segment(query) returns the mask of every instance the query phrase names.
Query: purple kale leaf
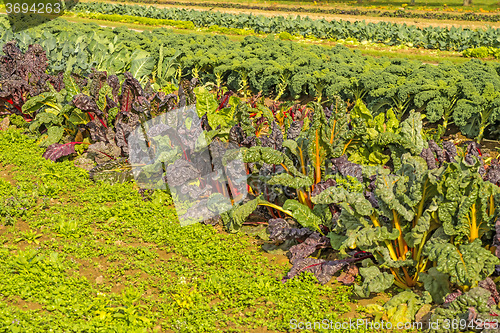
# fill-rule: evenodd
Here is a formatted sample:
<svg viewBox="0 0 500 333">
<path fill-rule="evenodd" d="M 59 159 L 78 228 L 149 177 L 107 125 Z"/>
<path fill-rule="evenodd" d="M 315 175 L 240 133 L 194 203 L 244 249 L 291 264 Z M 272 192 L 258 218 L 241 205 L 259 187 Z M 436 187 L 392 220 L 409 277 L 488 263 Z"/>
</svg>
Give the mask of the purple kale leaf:
<svg viewBox="0 0 500 333">
<path fill-rule="evenodd" d="M 311 196 L 313 197 L 319 194 L 329 187 L 336 186 L 337 184 L 335 180 L 330 178 L 331 179 L 325 180 L 327 181 L 322 181 L 316 184 L 313 191 L 312 190 Z"/>
<path fill-rule="evenodd" d="M 445 141 L 441 144 L 443 144 L 444 152 L 443 150 L 445 160 L 446 162 L 451 163 L 454 161 L 456 156 L 458 155 L 456 147 L 454 143 L 450 141 Z"/>
<path fill-rule="evenodd" d="M 294 140 L 299 136 L 302 130 L 303 126 L 303 121 L 293 121 L 289 128 L 287 132 L 287 139 Z"/>
<path fill-rule="evenodd" d="M 363 182 L 362 169 L 360 165 L 353 163 L 349 161 L 346 155 L 342 155 L 341 157 L 331 159 L 332 163 L 333 163 L 332 167 L 332 171 L 335 173 L 339 172 L 343 177 L 350 176 L 357 178 L 361 182 Z"/>
<path fill-rule="evenodd" d="M 350 260 L 341 260 L 329 261 L 322 259 L 309 258 L 305 258 L 297 261 L 293 266 L 286 276 L 282 280 L 283 284 L 301 273 L 306 271 L 314 274 L 320 283 L 324 284 L 328 283 L 333 276 L 337 272 L 349 264 Z"/>
<path fill-rule="evenodd" d="M 269 236 L 270 240 L 275 241 L 283 242 L 289 239 L 296 239 L 303 238 L 308 236 L 312 233 L 311 229 L 307 228 L 296 228 L 291 226 L 286 220 L 279 218 L 269 220 L 268 229 Z"/>
<path fill-rule="evenodd" d="M 500 162 L 498 159 L 494 159 L 488 168 L 484 179 L 498 186 L 500 186 Z"/>
<path fill-rule="evenodd" d="M 293 264 L 307 257 L 315 252 L 318 248 L 329 244 L 329 240 L 327 237 L 323 236 L 316 232 L 314 232 L 303 242 L 294 246 L 290 248 L 290 262 Z"/>
<path fill-rule="evenodd" d="M 421 153 L 420 156 L 421 157 L 426 161 L 428 168 L 429 169 L 435 169 L 438 167 L 436 159 L 431 149 L 429 148 L 424 148 Z"/>
<path fill-rule="evenodd" d="M 475 163 L 475 159 L 479 160 L 479 161 L 481 165 L 478 172 L 482 176 L 484 176 L 486 172 L 484 165 L 484 163 L 480 149 L 480 145 L 475 142 L 471 141 L 467 143 L 467 145 L 465 158 L 465 162 L 470 165 L 474 165 Z"/>
</svg>

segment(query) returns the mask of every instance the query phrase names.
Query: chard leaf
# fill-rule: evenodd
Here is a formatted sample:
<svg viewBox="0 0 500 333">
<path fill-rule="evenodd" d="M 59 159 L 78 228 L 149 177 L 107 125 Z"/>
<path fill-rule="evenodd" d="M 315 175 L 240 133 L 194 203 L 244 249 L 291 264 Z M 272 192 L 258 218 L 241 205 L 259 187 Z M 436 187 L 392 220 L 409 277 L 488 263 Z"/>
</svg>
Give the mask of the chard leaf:
<svg viewBox="0 0 500 333">
<path fill-rule="evenodd" d="M 401 143 L 403 147 L 410 150 L 413 155 L 420 155 L 425 145 L 425 143 L 422 134 L 422 115 L 419 113 L 412 110 L 408 118 L 401 123 L 401 128 L 400 132 L 401 138 Z"/>
<path fill-rule="evenodd" d="M 255 211 L 259 204 L 268 202 L 265 200 L 263 200 L 261 196 L 258 197 L 243 204 L 239 206 L 234 207 L 229 213 L 229 218 L 226 224 L 227 229 L 233 232 L 239 230 L 242 226 L 246 219 Z"/>
<path fill-rule="evenodd" d="M 372 214 L 373 210 L 372 206 L 368 200 L 364 197 L 362 193 L 352 192 L 352 193 L 341 187 L 332 186 L 327 188 L 317 195 L 311 198 L 311 201 L 315 204 L 337 204 L 344 203 L 348 204 L 355 209 L 356 213 L 364 216 L 368 216 Z"/>
<path fill-rule="evenodd" d="M 351 111 L 350 114 L 352 119 L 360 118 L 364 120 L 365 122 L 369 122 L 373 120 L 373 117 L 370 111 L 361 99 L 358 99 L 354 107 Z"/>
<path fill-rule="evenodd" d="M 73 78 L 69 72 L 65 72 L 63 76 L 63 80 L 68 96 L 74 96 L 80 93 L 80 88 L 77 83 L 75 79 Z"/>
<path fill-rule="evenodd" d="M 451 278 L 451 282 L 463 286 L 473 286 L 493 273 L 495 266 L 499 261 L 491 252 L 482 247 L 479 238 L 471 243 L 459 245 L 458 248 L 452 244 L 448 243 L 434 243 L 428 242 L 424 247 L 423 254 L 428 257 L 430 261 L 435 261 L 437 265 L 436 268 L 439 272 L 449 274 Z"/>
<path fill-rule="evenodd" d="M 288 210 L 292 212 L 292 216 L 297 220 L 299 224 L 305 227 L 309 228 L 313 230 L 320 230 L 319 226 L 322 222 L 321 218 L 314 214 L 312 210 L 307 206 L 302 204 L 297 201 L 292 199 L 289 199 L 284 202 L 283 209 Z"/>
<path fill-rule="evenodd" d="M 45 92 L 43 93 L 38 95 L 30 98 L 23 104 L 22 109 L 23 113 L 32 114 L 39 110 L 41 108 L 45 105 L 52 105 L 57 102 L 56 101 L 56 94 L 51 92 Z"/>
<path fill-rule="evenodd" d="M 75 147 L 76 143 L 75 142 L 71 142 L 69 143 L 63 144 L 55 143 L 47 147 L 47 148 L 43 155 L 44 158 L 51 160 L 55 162 L 58 159 L 64 156 L 71 155 L 69 154 L 75 153 Z"/>
<path fill-rule="evenodd" d="M 195 87 L 194 91 L 196 95 L 196 107 L 198 115 L 200 118 L 207 113 L 207 117 L 217 109 L 219 104 L 213 94 L 209 92 L 206 88 L 202 87 Z M 214 127 L 211 125 L 214 130 L 217 126 Z"/>
<path fill-rule="evenodd" d="M 299 156 L 298 152 L 297 151 L 298 145 L 296 141 L 288 139 L 283 141 L 282 146 L 288 148 L 294 155 Z"/>
<path fill-rule="evenodd" d="M 64 133 L 64 128 L 59 126 L 50 126 L 47 132 L 48 136 L 46 140 L 44 140 L 41 144 L 42 147 L 47 147 L 54 144 L 59 142 L 62 138 Z"/>
<path fill-rule="evenodd" d="M 402 203 L 399 199 L 407 189 L 405 185 L 405 176 L 389 175 L 385 176 L 383 175 L 378 177 L 375 183 L 375 188 L 374 192 L 379 200 L 378 201 L 381 209 L 386 217 L 393 219 L 394 218 L 393 211 L 397 212 L 400 215 L 406 220 L 409 221 L 414 217 L 414 213 L 404 205 L 404 199 Z"/>
<path fill-rule="evenodd" d="M 266 182 L 270 185 L 279 185 L 286 186 L 297 189 L 300 188 L 305 187 L 309 187 L 313 184 L 313 180 L 306 176 L 299 177 L 295 177 L 287 173 L 282 173 L 274 176 L 268 181 Z"/>
<path fill-rule="evenodd" d="M 371 293 L 377 293 L 382 292 L 391 287 L 394 282 L 394 276 L 386 272 L 381 272 L 378 267 L 374 266 L 368 267 L 361 267 L 359 270 L 360 275 L 364 278 L 363 284 L 361 286 L 354 284 L 354 293 L 360 297 L 365 298 L 369 297 Z"/>
<path fill-rule="evenodd" d="M 275 165 L 283 163 L 284 158 L 283 154 L 270 147 L 261 147 L 261 153 L 262 161 L 268 164 L 273 164 Z"/>
<path fill-rule="evenodd" d="M 419 279 L 424 285 L 425 290 L 427 290 L 431 295 L 434 303 L 438 304 L 442 304 L 445 298 L 451 291 L 449 287 L 449 278 L 448 274 L 442 273 L 438 271 L 436 267 L 431 267 L 426 273 L 422 272 L 419 273 Z"/>
<path fill-rule="evenodd" d="M 398 294 L 393 297 L 383 306 L 387 312 L 387 316 L 390 322 L 394 324 L 399 323 L 410 323 L 414 321 L 415 315 L 424 303 L 417 295 L 410 290 L 406 290 Z"/>
</svg>

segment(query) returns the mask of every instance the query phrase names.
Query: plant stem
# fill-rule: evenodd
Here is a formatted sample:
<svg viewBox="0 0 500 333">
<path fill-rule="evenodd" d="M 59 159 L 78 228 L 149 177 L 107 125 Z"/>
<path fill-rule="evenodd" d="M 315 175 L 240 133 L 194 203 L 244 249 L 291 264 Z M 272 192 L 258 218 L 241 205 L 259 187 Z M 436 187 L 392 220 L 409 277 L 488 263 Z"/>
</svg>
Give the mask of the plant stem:
<svg viewBox="0 0 500 333">
<path fill-rule="evenodd" d="M 315 134 L 315 140 L 316 152 L 315 157 L 316 161 L 315 166 L 315 182 L 316 184 L 320 182 L 321 180 L 321 169 L 320 152 L 319 137 L 318 133 L 318 129 L 316 129 Z"/>
<path fill-rule="evenodd" d="M 399 249 L 402 260 L 406 260 L 406 253 L 408 249 L 407 245 L 403 237 L 402 229 L 399 222 L 399 218 L 397 213 L 395 210 L 391 210 L 393 211 L 394 223 L 395 228 L 399 231 L 398 242 Z"/>
<path fill-rule="evenodd" d="M 284 209 L 277 205 L 267 202 L 263 203 L 259 203 L 259 205 L 270 207 L 282 212 L 292 217 L 293 217 L 292 212 Z"/>
<path fill-rule="evenodd" d="M 469 242 L 472 242 L 479 237 L 478 233 L 479 233 L 477 222 L 476 209 L 476 203 L 474 203 L 471 208 L 471 218 L 469 219 L 470 225 L 470 233 Z"/>
<path fill-rule="evenodd" d="M 385 240 L 386 247 L 387 247 L 391 258 L 395 261 L 399 260 L 398 259 L 398 258 L 391 243 L 387 240 Z M 379 222 L 373 214 L 370 217 L 374 226 L 378 227 L 382 227 L 381 226 Z"/>
</svg>

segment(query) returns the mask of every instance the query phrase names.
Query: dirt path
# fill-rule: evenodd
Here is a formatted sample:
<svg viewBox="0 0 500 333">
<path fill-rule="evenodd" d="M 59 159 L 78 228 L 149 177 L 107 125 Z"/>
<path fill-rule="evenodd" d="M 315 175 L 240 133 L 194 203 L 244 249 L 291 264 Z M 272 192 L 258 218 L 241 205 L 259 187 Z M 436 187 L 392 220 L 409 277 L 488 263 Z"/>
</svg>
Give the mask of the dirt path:
<svg viewBox="0 0 500 333">
<path fill-rule="evenodd" d="M 345 15 L 334 15 L 298 12 L 285 12 L 277 10 L 275 11 L 238 9 L 215 7 L 185 6 L 181 7 L 185 9 L 191 9 L 199 11 L 217 11 L 232 14 L 247 14 L 262 15 L 267 17 L 282 16 L 300 16 L 304 17 L 307 16 L 314 19 L 339 20 L 350 21 L 348 22 L 364 21 L 373 23 L 382 22 L 390 22 L 400 24 L 414 25 L 421 28 L 432 26 L 449 28 L 453 26 L 458 26 L 472 28 L 471 29 L 493 27 L 500 28 L 500 22 L 476 22 L 466 21 L 444 20 L 435 20 L 408 18 L 380 17 Z M 160 4 L 155 5 L 155 7 L 162 8 L 179 8 L 179 6 Z M 137 5 L 137 3 L 108 1 L 105 2 L 120 4 Z M 84 0 L 81 2 L 90 2 L 92 1 Z M 148 4 L 143 4 L 146 6 L 151 6 Z"/>
</svg>

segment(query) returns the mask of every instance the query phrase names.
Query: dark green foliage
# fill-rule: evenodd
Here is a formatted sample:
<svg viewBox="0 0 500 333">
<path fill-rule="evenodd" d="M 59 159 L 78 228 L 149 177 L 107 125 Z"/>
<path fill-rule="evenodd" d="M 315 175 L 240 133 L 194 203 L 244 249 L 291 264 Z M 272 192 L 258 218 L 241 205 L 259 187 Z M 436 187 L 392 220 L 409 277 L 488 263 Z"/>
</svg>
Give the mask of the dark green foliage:
<svg viewBox="0 0 500 333">
<path fill-rule="evenodd" d="M 431 49 L 450 50 L 463 50 L 475 47 L 499 47 L 500 43 L 497 39 L 500 30 L 492 28 L 486 30 L 482 29 L 456 28 L 458 27 L 445 28 L 433 26 L 421 28 L 387 22 L 367 23 L 363 21 L 328 21 L 324 19 L 312 19 L 308 17 L 281 16 L 267 17 L 261 15 L 245 14 L 232 14 L 213 11 L 201 11 L 171 8 L 164 8 L 103 3 L 80 3 L 71 10 L 75 12 L 95 13 L 132 16 L 163 20 L 171 20 L 172 26 L 179 23 L 175 21 L 193 22 L 196 27 L 210 27 L 215 25 L 219 27 L 250 30 L 256 33 L 273 33 L 280 34 L 280 39 L 289 40 L 293 35 L 308 36 L 324 39 L 345 39 L 352 38 L 363 41 L 382 43 L 389 45 L 406 45 Z"/>
</svg>

